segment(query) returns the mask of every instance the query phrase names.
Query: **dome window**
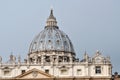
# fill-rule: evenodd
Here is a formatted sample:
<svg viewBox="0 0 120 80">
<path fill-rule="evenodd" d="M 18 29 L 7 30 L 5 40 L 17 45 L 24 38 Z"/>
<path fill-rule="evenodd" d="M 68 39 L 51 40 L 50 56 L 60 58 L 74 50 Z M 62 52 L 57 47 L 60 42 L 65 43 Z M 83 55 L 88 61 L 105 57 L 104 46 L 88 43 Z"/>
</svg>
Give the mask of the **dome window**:
<svg viewBox="0 0 120 80">
<path fill-rule="evenodd" d="M 59 46 L 60 41 L 61 40 L 58 40 L 56 41 Z"/>
<path fill-rule="evenodd" d="M 56 38 L 59 38 L 59 34 L 57 32 L 56 34 Z"/>
<path fill-rule="evenodd" d="M 59 40 L 56 41 L 59 42 Z"/>
<path fill-rule="evenodd" d="M 51 44 L 53 42 L 50 40 L 48 40 L 48 43 Z"/>
<path fill-rule="evenodd" d="M 67 41 L 64 41 L 64 45 L 67 46 Z"/>
<path fill-rule="evenodd" d="M 44 41 L 39 41 L 42 43 Z"/>
<path fill-rule="evenodd" d="M 60 42 L 59 40 L 56 41 L 57 43 L 58 46 Z"/>
<path fill-rule="evenodd" d="M 48 40 L 48 42 L 51 42 L 51 40 Z"/>
</svg>

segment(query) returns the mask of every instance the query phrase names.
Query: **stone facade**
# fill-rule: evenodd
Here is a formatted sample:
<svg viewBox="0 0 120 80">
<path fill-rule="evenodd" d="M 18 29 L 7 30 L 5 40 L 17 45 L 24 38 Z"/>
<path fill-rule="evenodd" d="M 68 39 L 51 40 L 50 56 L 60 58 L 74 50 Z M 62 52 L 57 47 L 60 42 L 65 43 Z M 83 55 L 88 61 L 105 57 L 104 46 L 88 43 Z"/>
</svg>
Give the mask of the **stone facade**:
<svg viewBox="0 0 120 80">
<path fill-rule="evenodd" d="M 0 57 L 0 80 L 23 80 L 65 80 L 109 80 L 111 79 L 112 71 L 112 67 L 110 59 L 110 57 L 105 57 L 98 51 L 95 52 L 94 56 L 90 57 L 85 51 L 84 57 L 83 55 L 84 58 L 80 60 L 81 59 L 76 58 L 76 55 L 71 41 L 69 38 L 63 31 L 59 30 L 56 19 L 53 15 L 53 11 L 52 9 L 49 17 L 47 20 L 46 25 L 43 31 L 42 31 L 35 37 L 30 45 L 29 51 L 27 57 L 24 62 L 21 62 L 21 58 L 20 55 L 17 59 L 14 55 L 10 55 L 10 58 L 8 62 L 7 63 L 3 63 L 2 61 L 2 57 Z"/>
</svg>

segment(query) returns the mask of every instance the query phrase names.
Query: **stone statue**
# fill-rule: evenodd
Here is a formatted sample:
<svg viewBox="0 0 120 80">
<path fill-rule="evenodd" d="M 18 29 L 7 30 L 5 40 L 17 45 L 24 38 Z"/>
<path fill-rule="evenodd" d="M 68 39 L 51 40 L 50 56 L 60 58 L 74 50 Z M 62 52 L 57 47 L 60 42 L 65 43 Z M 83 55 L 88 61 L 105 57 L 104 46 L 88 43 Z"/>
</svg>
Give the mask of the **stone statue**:
<svg viewBox="0 0 120 80">
<path fill-rule="evenodd" d="M 14 55 L 13 57 L 13 62 L 15 62 L 16 61 L 16 57 Z"/>
<path fill-rule="evenodd" d="M 0 63 L 2 63 L 2 57 L 0 55 Z"/>
</svg>

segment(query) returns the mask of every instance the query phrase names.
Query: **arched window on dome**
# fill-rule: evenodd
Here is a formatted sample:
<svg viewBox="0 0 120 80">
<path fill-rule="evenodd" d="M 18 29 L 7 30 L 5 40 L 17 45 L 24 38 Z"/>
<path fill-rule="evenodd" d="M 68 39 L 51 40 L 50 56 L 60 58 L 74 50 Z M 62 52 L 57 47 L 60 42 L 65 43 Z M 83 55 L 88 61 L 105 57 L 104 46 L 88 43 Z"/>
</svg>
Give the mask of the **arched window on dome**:
<svg viewBox="0 0 120 80">
<path fill-rule="evenodd" d="M 48 40 L 48 45 L 45 45 L 49 48 L 47 49 L 52 49 L 52 41 L 50 40 Z"/>
<path fill-rule="evenodd" d="M 35 50 L 36 48 L 37 42 L 34 42 L 33 44 L 33 48 L 31 49 Z"/>
<path fill-rule="evenodd" d="M 38 49 L 40 49 L 40 51 L 43 47 L 43 40 L 40 40 L 39 42 Z"/>
<path fill-rule="evenodd" d="M 59 51 L 60 47 L 60 40 L 56 40 L 56 47 Z"/>
<path fill-rule="evenodd" d="M 68 49 L 68 45 L 67 41 L 64 41 L 64 50 L 67 51 Z"/>
<path fill-rule="evenodd" d="M 56 38 L 60 39 L 58 38 L 60 38 L 59 33 L 57 33 L 55 34 Z"/>
</svg>

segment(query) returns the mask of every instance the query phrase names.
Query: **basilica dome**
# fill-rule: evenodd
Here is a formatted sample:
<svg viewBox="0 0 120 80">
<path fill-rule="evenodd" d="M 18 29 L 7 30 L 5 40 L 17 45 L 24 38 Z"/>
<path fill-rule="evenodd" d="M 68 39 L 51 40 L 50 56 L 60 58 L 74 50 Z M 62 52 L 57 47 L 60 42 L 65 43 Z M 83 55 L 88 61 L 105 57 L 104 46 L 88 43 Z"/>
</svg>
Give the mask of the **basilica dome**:
<svg viewBox="0 0 120 80">
<path fill-rule="evenodd" d="M 46 25 L 44 29 L 44 30 L 41 31 L 33 40 L 30 45 L 29 49 L 29 53 L 39 52 L 50 51 L 63 52 L 75 54 L 73 46 L 71 41 L 68 36 L 69 35 L 67 35 L 62 31 L 61 31 L 57 25 L 57 23 L 56 19 L 53 15 L 53 10 L 51 10 L 49 18 L 47 20 Z"/>
</svg>

